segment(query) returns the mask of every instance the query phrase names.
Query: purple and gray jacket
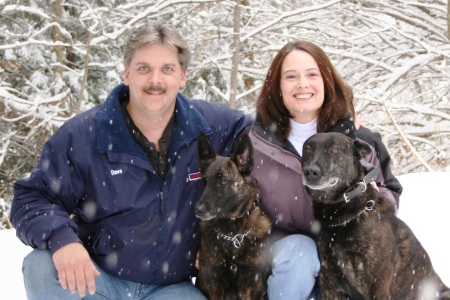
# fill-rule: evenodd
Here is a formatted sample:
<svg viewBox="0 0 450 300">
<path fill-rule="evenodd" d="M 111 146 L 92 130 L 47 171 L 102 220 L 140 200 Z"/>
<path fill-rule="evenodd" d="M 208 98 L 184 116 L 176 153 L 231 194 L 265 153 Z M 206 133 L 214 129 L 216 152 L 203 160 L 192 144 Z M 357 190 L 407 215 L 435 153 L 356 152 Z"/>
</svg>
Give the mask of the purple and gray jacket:
<svg viewBox="0 0 450 300">
<path fill-rule="evenodd" d="M 266 131 L 258 118 L 249 132 L 254 148 L 254 166 L 252 174 L 257 181 L 260 189 L 261 197 L 260 206 L 273 222 L 273 234 L 275 238 L 295 233 L 312 235 L 311 228 L 313 221 L 312 202 L 311 198 L 307 193 L 302 182 L 302 176 L 301 158 L 289 141 L 282 141 L 273 133 Z M 389 167 L 390 157 L 382 142 L 380 134 L 363 127 L 356 131 L 350 117 L 338 121 L 329 131 L 340 132 L 349 136 L 363 140 L 371 146 L 373 152 L 365 158 L 366 161 L 382 170 L 376 180 L 379 189 L 397 208 L 399 203 L 399 197 L 402 191 L 402 187 L 400 183 L 392 174 Z"/>
</svg>

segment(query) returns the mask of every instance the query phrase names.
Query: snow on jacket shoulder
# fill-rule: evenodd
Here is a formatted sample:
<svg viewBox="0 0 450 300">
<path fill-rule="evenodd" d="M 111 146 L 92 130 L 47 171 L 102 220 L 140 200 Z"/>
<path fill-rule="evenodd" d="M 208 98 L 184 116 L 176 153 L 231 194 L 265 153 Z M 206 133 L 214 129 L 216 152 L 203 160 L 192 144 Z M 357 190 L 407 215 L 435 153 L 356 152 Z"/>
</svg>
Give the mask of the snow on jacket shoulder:
<svg viewBox="0 0 450 300">
<path fill-rule="evenodd" d="M 129 98 L 128 88 L 122 84 L 116 87 L 103 104 L 76 116 L 67 121 L 44 145 L 40 161 L 27 178 L 19 179 L 15 184 L 15 193 L 11 211 L 11 218 L 19 237 L 25 244 L 54 252 L 61 247 L 71 242 L 82 242 L 92 257 L 103 270 L 121 279 L 147 284 L 169 284 L 184 281 L 196 273 L 194 265 L 199 239 L 198 222 L 194 214 L 194 206 L 202 190 L 200 183 L 194 175 L 198 174 L 196 142 L 199 132 L 204 131 L 219 154 L 229 156 L 235 139 L 252 121 L 240 111 L 230 109 L 226 105 L 198 100 L 190 100 L 178 93 L 175 111 L 175 126 L 168 154 L 169 159 L 167 176 L 163 179 L 158 176 L 143 151 L 130 135 L 123 119 L 119 103 Z"/>
</svg>

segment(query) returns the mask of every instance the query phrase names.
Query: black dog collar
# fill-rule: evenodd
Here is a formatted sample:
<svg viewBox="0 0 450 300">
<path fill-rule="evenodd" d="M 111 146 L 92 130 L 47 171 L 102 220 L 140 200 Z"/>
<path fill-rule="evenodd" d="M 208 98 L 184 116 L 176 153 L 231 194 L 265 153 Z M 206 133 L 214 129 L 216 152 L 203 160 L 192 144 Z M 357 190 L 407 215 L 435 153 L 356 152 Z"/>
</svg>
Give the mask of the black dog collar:
<svg viewBox="0 0 450 300">
<path fill-rule="evenodd" d="M 380 169 L 369 163 L 365 161 L 362 160 L 360 161 L 365 171 L 366 174 L 362 181 L 359 181 L 356 185 L 352 187 L 348 190 L 340 197 L 335 201 L 332 203 L 337 203 L 344 202 L 348 203 L 349 201 L 362 193 L 367 189 L 367 184 L 375 180 L 379 173 L 380 173 Z"/>
<path fill-rule="evenodd" d="M 253 206 L 247 211 L 245 211 L 239 215 L 232 219 L 238 219 L 243 218 L 248 216 L 252 213 L 255 208 L 259 206 L 259 192 L 256 198 L 253 202 Z"/>
</svg>

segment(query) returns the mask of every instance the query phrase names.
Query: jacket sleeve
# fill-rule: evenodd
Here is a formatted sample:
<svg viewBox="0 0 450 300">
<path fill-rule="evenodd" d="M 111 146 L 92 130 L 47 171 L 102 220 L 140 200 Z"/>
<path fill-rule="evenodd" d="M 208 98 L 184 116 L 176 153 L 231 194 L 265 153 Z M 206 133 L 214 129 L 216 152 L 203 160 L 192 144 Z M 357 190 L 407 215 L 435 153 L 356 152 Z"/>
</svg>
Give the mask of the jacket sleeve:
<svg viewBox="0 0 450 300">
<path fill-rule="evenodd" d="M 394 198 L 398 209 L 399 207 L 399 199 L 402 192 L 403 188 L 398 179 L 392 174 L 390 166 L 390 156 L 385 146 L 382 141 L 381 136 L 378 132 L 373 132 L 369 129 L 365 127 L 361 126 L 356 132 L 357 137 L 370 145 L 374 149 L 375 153 L 374 158 L 376 158 L 381 169 L 381 174 L 383 182 L 379 184 L 380 188 L 380 192 L 387 193 L 385 192 L 390 192 Z"/>
<path fill-rule="evenodd" d="M 11 209 L 11 220 L 16 230 L 16 234 L 22 242 L 34 248 L 45 249 L 50 249 L 52 254 L 61 247 L 72 242 L 80 242 L 76 233 L 77 227 L 75 223 L 70 217 L 76 206 L 77 198 L 82 195 L 81 188 L 82 182 L 79 170 L 73 163 L 71 155 L 71 134 L 63 133 L 64 129 L 60 128 L 45 144 L 39 162 L 28 177 L 17 180 L 14 186 L 14 196 Z"/>
<path fill-rule="evenodd" d="M 254 118 L 251 114 L 245 114 L 241 110 L 233 109 L 223 103 L 207 102 L 203 100 L 194 100 L 199 110 L 212 130 L 212 136 L 214 137 L 210 141 L 218 154 L 225 156 L 230 155 L 234 144 L 241 134 L 253 124 Z"/>
</svg>

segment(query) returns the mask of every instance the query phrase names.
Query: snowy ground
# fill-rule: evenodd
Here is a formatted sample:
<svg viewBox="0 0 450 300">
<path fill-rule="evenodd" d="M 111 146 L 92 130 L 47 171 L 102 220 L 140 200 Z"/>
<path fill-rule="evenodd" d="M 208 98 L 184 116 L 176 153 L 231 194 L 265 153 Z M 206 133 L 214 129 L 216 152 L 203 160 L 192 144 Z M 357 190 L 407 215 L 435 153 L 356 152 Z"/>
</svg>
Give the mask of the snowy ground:
<svg viewBox="0 0 450 300">
<path fill-rule="evenodd" d="M 450 172 L 437 172 L 433 173 L 416 173 L 398 177 L 404 187 L 404 191 L 400 202 L 399 217 L 405 221 L 412 229 L 430 255 L 435 269 L 445 283 L 450 287 L 450 258 L 448 254 L 448 230 L 450 226 L 450 219 L 448 215 L 450 208 L 450 193 L 446 188 L 450 181 Z M 1 269 L 0 276 L 0 299 L 26 300 L 21 271 L 21 266 L 23 258 L 31 249 L 20 242 L 15 236 L 15 230 L 0 230 L 0 265 Z"/>
</svg>

